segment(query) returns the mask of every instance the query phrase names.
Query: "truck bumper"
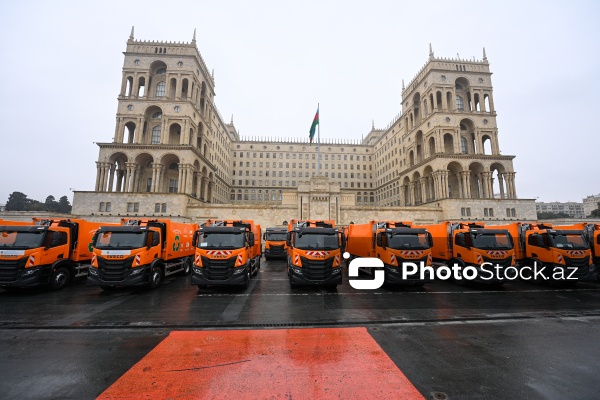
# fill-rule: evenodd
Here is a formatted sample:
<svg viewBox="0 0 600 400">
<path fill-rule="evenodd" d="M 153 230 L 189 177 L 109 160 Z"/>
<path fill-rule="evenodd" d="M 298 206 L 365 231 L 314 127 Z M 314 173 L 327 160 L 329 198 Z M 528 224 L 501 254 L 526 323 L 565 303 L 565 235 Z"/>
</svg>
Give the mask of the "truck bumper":
<svg viewBox="0 0 600 400">
<path fill-rule="evenodd" d="M 2 272 L 5 272 L 0 270 L 0 287 L 33 287 L 48 284 L 51 273 L 51 266 L 47 266 L 43 266 L 30 268 L 21 268 L 13 271 L 5 276 Z"/>
<path fill-rule="evenodd" d="M 402 268 L 386 264 L 384 264 L 385 278 L 385 284 L 402 285 L 413 285 L 420 286 L 426 283 L 433 282 L 433 280 L 428 277 L 423 277 L 426 279 L 420 279 L 420 274 L 412 275 L 407 279 L 403 279 L 402 274 Z"/>
<path fill-rule="evenodd" d="M 139 286 L 148 284 L 150 281 L 150 276 L 151 270 L 150 266 L 144 266 L 127 270 L 125 278 L 120 280 L 106 280 L 101 278 L 101 272 L 96 268 L 90 267 L 88 270 L 87 285 L 94 286 L 119 287 L 124 286 Z"/>
<path fill-rule="evenodd" d="M 320 285 L 327 286 L 338 285 L 342 283 L 342 271 L 341 267 L 336 267 L 332 269 L 331 275 L 323 279 L 310 279 L 304 276 L 303 269 L 295 266 L 291 267 L 290 283 L 294 285 Z"/>
<path fill-rule="evenodd" d="M 196 285 L 216 285 L 223 286 L 244 285 L 246 281 L 247 270 L 247 266 L 235 268 L 234 267 L 229 275 L 228 273 L 228 277 L 224 279 L 210 279 L 204 269 L 194 266 L 192 269 L 191 280 L 191 284 Z"/>
<path fill-rule="evenodd" d="M 574 266 L 553 265 L 549 265 L 550 270 L 547 274 L 551 279 L 560 282 L 564 281 L 566 282 L 589 281 L 595 280 L 597 271 L 595 265 L 579 267 L 574 271 Z M 564 277 L 570 279 L 554 279 L 553 276 L 554 272 L 559 270 L 564 268 Z"/>
<path fill-rule="evenodd" d="M 270 248 L 266 248 L 263 254 L 264 254 L 265 258 L 279 258 L 284 259 L 287 257 L 287 253 L 283 250 L 279 249 L 271 250 Z"/>
</svg>

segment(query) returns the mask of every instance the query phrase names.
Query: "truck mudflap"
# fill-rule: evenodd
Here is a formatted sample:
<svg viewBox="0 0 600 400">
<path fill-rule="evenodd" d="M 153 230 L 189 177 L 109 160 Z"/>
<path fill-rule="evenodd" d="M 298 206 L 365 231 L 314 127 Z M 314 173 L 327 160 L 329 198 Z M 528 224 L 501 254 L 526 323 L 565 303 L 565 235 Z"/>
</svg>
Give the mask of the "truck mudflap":
<svg viewBox="0 0 600 400">
<path fill-rule="evenodd" d="M 194 285 L 207 286 L 207 285 L 230 286 L 238 286 L 245 285 L 248 279 L 248 271 L 250 268 L 250 263 L 247 263 L 245 266 L 236 268 L 232 267 L 224 274 L 215 274 L 205 267 L 200 268 L 196 266 L 192 267 L 191 284 Z"/>
<path fill-rule="evenodd" d="M 127 286 L 140 286 L 149 284 L 151 276 L 152 269 L 150 265 L 124 269 L 121 273 L 119 277 L 108 276 L 99 268 L 88 268 L 87 285 L 94 286 L 110 287 Z"/>
</svg>

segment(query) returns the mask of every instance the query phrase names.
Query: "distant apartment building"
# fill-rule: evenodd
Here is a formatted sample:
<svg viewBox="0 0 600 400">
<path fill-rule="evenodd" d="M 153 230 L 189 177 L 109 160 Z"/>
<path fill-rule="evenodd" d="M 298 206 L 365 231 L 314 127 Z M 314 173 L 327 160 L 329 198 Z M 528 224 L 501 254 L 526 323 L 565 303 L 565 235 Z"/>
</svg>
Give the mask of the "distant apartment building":
<svg viewBox="0 0 600 400">
<path fill-rule="evenodd" d="M 585 212 L 583 203 L 571 202 L 536 202 L 536 213 L 544 212 L 563 213 L 568 215 L 572 218 L 584 218 L 590 214 Z"/>
</svg>

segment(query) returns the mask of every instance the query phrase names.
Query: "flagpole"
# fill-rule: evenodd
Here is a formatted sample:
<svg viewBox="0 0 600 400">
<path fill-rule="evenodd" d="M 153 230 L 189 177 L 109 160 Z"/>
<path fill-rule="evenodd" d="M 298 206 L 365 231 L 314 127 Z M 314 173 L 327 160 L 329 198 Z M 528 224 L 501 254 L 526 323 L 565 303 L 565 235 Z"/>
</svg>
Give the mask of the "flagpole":
<svg viewBox="0 0 600 400">
<path fill-rule="evenodd" d="M 317 174 L 320 175 L 321 173 L 321 166 L 320 147 L 320 124 L 321 126 L 320 117 L 320 104 L 318 103 L 319 120 L 318 127 L 318 170 Z"/>
</svg>

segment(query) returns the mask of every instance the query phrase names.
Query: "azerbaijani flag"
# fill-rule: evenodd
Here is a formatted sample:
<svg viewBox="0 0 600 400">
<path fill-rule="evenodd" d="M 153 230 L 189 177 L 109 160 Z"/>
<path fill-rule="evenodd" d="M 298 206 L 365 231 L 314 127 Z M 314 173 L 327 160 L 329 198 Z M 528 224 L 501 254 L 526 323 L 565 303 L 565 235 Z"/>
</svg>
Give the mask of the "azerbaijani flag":
<svg viewBox="0 0 600 400">
<path fill-rule="evenodd" d="M 309 137 L 310 143 L 312 143 L 315 135 L 317 125 L 319 124 L 319 109 L 318 107 L 309 132 Z"/>
</svg>

